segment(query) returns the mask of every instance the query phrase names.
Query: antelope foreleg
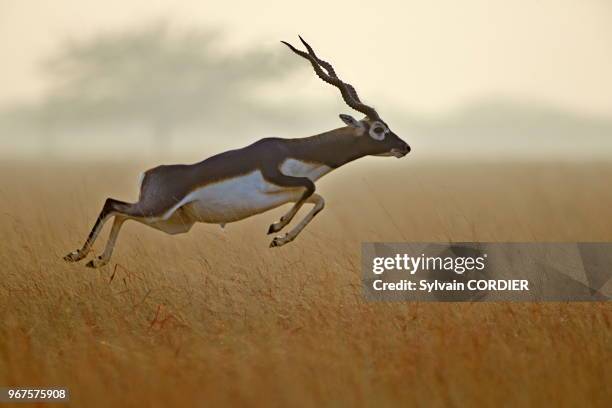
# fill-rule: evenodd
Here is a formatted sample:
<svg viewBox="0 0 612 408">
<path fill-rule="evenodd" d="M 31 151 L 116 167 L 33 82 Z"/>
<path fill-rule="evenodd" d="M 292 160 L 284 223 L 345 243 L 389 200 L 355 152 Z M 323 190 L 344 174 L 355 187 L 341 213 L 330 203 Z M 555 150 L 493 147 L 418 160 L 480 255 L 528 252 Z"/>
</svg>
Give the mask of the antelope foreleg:
<svg viewBox="0 0 612 408">
<path fill-rule="evenodd" d="M 306 201 L 306 199 L 301 199 L 296 202 L 286 214 L 281 217 L 279 221 L 272 224 L 269 227 L 267 234 L 275 233 L 281 231 L 284 227 L 288 225 L 301 208 Z"/>
<path fill-rule="evenodd" d="M 301 187 L 305 189 L 300 199 L 294 205 L 278 222 L 271 224 L 268 230 L 268 234 L 280 231 L 283 228 L 292 220 L 302 206 L 313 194 L 315 190 L 314 182 L 306 177 L 298 177 L 288 176 L 281 173 L 276 168 L 276 171 L 269 171 L 264 174 L 265 178 L 270 182 L 279 186 L 291 188 Z"/>
<path fill-rule="evenodd" d="M 270 247 L 278 247 L 286 244 L 294 240 L 299 234 L 312 220 L 324 207 L 324 200 L 319 194 L 313 194 L 303 201 L 306 203 L 311 203 L 315 205 L 311 210 L 302 220 L 302 221 L 286 234 L 281 237 L 276 237 L 271 241 Z"/>
</svg>

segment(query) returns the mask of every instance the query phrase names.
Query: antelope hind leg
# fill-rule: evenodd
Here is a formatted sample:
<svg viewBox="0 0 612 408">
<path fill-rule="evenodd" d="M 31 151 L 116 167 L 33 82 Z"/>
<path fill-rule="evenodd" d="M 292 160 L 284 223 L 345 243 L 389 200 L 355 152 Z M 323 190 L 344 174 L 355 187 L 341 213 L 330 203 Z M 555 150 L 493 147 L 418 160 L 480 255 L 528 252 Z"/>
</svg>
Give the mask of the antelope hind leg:
<svg viewBox="0 0 612 408">
<path fill-rule="evenodd" d="M 171 235 L 185 233 L 189 231 L 195 222 L 185 214 L 183 208 L 179 208 L 166 220 L 149 219 L 145 217 L 130 216 L 123 214 L 116 214 L 115 218 L 105 249 L 101 255 L 93 259 L 86 264 L 87 267 L 98 268 L 107 264 L 110 260 L 121 228 L 123 223 L 128 220 L 133 220 Z"/>
<path fill-rule="evenodd" d="M 119 232 L 122 225 L 128 218 L 124 216 L 120 215 L 116 215 L 113 224 L 106 246 L 103 253 L 99 256 L 89 261 L 85 266 L 92 268 L 98 268 L 103 266 L 107 264 L 111 256 L 114 249 Z"/>
<path fill-rule="evenodd" d="M 122 211 L 125 206 L 129 206 L 129 204 L 121 201 L 110 198 L 108 198 L 105 203 L 91 231 L 84 244 L 81 248 L 71 252 L 62 258 L 68 262 L 77 262 L 86 257 L 105 223 L 109 218 L 117 213 Z"/>
</svg>

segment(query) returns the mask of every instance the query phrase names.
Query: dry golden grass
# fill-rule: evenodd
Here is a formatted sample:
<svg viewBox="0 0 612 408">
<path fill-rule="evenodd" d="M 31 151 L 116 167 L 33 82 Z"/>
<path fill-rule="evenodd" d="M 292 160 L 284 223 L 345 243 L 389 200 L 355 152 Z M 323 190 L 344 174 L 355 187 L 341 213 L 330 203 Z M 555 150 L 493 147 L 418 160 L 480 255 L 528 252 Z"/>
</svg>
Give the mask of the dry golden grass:
<svg viewBox="0 0 612 408">
<path fill-rule="evenodd" d="M 484 241 L 612 241 L 612 165 L 418 165 L 389 161 L 374 168 L 356 165 L 323 179 L 319 188 L 327 201 L 327 207 L 294 243 L 279 249 L 268 249 L 267 226 L 283 212 L 278 210 L 226 227 L 197 225 L 189 234 L 171 237 L 132 222 L 125 225 L 111 264 L 97 271 L 61 261 L 62 256 L 82 243 L 106 196 L 129 200 L 136 196 L 135 185 L 140 166 L 1 165 L 0 185 L 0 385 L 68 386 L 72 392 L 71 407 L 264 405 L 269 406 L 386 406 L 394 404 L 425 406 L 610 406 L 612 402 L 612 305 L 608 303 L 498 304 L 366 303 L 361 296 L 360 242 L 377 240 Z M 99 252 L 106 234 L 94 246 Z"/>
</svg>

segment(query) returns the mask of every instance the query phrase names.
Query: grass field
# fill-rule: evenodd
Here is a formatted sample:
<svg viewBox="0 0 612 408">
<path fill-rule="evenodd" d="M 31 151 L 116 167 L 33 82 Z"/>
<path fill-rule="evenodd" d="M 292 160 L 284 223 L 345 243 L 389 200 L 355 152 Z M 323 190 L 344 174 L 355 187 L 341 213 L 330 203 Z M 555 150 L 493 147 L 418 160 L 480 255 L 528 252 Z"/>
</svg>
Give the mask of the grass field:
<svg viewBox="0 0 612 408">
<path fill-rule="evenodd" d="M 170 236 L 135 223 L 126 223 L 110 265 L 96 271 L 62 261 L 62 256 L 82 244 L 106 196 L 130 201 L 137 197 L 136 180 L 143 165 L 29 165 L 5 162 L 0 169 L 0 385 L 31 386 L 68 386 L 71 391 L 71 407 L 217 406 L 221 404 L 269 406 L 387 406 L 393 404 L 425 406 L 612 406 L 612 303 L 452 303 L 366 303 L 361 295 L 360 248 L 361 241 L 612 241 L 612 166 L 600 164 L 445 164 L 417 165 L 391 160 L 377 166 L 355 164 L 322 180 L 318 188 L 328 205 L 296 241 L 280 249 L 268 249 L 267 226 L 281 215 L 284 208 L 225 227 L 198 224 L 188 235 Z M 94 247 L 101 250 L 109 226 Z"/>
</svg>

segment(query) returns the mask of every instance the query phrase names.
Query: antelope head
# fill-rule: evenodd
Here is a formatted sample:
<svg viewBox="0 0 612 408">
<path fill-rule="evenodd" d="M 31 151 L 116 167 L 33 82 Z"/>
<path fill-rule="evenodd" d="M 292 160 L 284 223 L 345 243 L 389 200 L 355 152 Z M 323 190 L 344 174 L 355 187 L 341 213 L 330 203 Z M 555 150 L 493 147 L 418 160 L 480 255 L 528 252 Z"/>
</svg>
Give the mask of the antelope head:
<svg viewBox="0 0 612 408">
<path fill-rule="evenodd" d="M 361 101 L 354 87 L 350 84 L 342 81 L 337 75 L 332 65 L 318 57 L 310 45 L 300 36 L 300 40 L 308 52 L 301 51 L 285 41 L 280 41 L 289 47 L 293 52 L 309 61 L 312 65 L 317 76 L 325 82 L 338 88 L 344 101 L 348 106 L 365 115 L 364 119 L 358 120 L 347 114 L 339 114 L 340 118 L 350 130 L 356 146 L 364 155 L 404 157 L 411 150 L 409 145 L 393 132 L 373 107 L 365 104 Z"/>
</svg>

